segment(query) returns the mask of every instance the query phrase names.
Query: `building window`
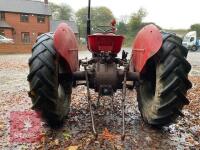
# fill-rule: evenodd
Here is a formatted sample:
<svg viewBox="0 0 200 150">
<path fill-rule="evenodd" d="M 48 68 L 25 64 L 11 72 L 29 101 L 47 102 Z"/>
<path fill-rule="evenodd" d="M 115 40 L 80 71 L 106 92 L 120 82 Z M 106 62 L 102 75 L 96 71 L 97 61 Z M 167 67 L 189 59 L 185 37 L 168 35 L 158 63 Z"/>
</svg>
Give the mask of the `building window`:
<svg viewBox="0 0 200 150">
<path fill-rule="evenodd" d="M 21 35 L 21 39 L 23 43 L 30 43 L 30 36 L 29 32 L 22 32 Z"/>
<path fill-rule="evenodd" d="M 0 20 L 3 21 L 5 20 L 5 13 L 4 12 L 0 12 Z"/>
<path fill-rule="evenodd" d="M 20 18 L 21 22 L 28 22 L 29 20 L 29 15 L 27 14 L 20 14 Z"/>
<path fill-rule="evenodd" d="M 0 35 L 5 36 L 5 34 L 4 30 L 0 30 Z"/>
<path fill-rule="evenodd" d="M 38 15 L 37 18 L 37 22 L 40 23 L 45 23 L 45 16 L 43 15 Z"/>
</svg>

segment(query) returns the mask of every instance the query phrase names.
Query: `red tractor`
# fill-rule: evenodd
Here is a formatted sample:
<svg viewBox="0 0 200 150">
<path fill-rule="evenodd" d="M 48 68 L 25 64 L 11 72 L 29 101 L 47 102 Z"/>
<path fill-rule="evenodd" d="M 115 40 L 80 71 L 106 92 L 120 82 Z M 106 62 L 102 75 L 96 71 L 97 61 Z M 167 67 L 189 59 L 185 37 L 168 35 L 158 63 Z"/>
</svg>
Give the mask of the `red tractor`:
<svg viewBox="0 0 200 150">
<path fill-rule="evenodd" d="M 43 119 L 52 127 L 56 127 L 63 124 L 63 121 L 70 111 L 70 107 L 72 88 L 77 86 L 77 82 L 81 80 L 84 81 L 87 88 L 88 104 L 89 104 L 93 133 L 97 135 L 94 124 L 92 104 L 90 96 L 90 89 L 94 89 L 100 96 L 113 96 L 116 90 L 121 89 L 123 94 L 122 103 L 123 129 L 123 137 L 124 135 L 124 114 L 127 82 L 131 82 L 132 88 L 136 88 L 138 105 L 142 117 L 145 122 L 154 126 L 159 126 L 167 125 L 175 121 L 178 116 L 184 116 L 181 112 L 183 106 L 189 104 L 189 102 L 186 96 L 188 90 L 192 85 L 188 78 L 188 74 L 191 69 L 191 66 L 186 59 L 188 51 L 182 44 L 182 40 L 174 34 L 161 32 L 157 27 L 151 24 L 146 26 L 140 30 L 135 39 L 133 44 L 131 58 L 127 61 L 127 53 L 123 51 L 121 59 L 117 57 L 123 43 L 124 36 L 115 34 L 115 21 L 112 21 L 112 26 L 106 30 L 99 27 L 99 32 L 94 34 L 90 34 L 90 0 L 89 1 L 87 26 L 88 25 L 87 31 L 88 35 L 87 40 L 88 48 L 92 55 L 92 59 L 78 60 L 78 48 L 75 35 L 67 24 L 61 23 L 54 33 L 47 33 L 39 36 L 35 44 L 32 49 L 32 55 L 29 61 L 30 72 L 28 76 L 28 80 L 30 84 L 30 89 L 29 96 L 31 97 L 33 105 L 32 108 L 41 113 Z M 84 70 L 80 70 L 79 66 L 83 66 Z"/>
</svg>

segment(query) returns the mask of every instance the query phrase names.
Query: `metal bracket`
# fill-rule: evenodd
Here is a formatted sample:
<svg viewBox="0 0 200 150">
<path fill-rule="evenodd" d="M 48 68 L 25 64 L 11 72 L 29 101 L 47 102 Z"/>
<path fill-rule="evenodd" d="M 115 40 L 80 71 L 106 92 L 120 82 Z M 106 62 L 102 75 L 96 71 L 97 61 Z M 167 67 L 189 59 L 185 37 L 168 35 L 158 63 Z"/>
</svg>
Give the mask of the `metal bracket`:
<svg viewBox="0 0 200 150">
<path fill-rule="evenodd" d="M 126 91 L 126 85 L 127 77 L 128 65 L 125 65 L 124 70 L 124 78 L 123 82 L 122 97 L 122 134 L 121 139 L 124 140 L 125 136 L 125 105 Z"/>
<path fill-rule="evenodd" d="M 93 114 L 91 101 L 91 97 L 89 89 L 89 85 L 88 74 L 87 68 L 88 64 L 86 63 L 81 64 L 83 65 L 85 71 L 85 75 L 87 88 L 88 103 L 89 105 L 90 113 L 92 124 L 93 133 L 95 137 L 96 139 L 98 135 L 95 128 L 94 119 Z"/>
</svg>

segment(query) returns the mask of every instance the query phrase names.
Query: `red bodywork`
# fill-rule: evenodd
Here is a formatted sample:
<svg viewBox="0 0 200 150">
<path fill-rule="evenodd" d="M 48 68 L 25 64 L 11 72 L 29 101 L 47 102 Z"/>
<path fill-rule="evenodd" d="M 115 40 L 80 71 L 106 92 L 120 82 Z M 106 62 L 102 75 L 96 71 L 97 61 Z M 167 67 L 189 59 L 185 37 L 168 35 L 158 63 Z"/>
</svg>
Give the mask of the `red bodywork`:
<svg viewBox="0 0 200 150">
<path fill-rule="evenodd" d="M 88 36 L 88 48 L 91 52 L 95 53 L 99 53 L 103 51 L 104 52 L 110 52 L 114 54 L 117 54 L 121 49 L 123 43 L 124 37 L 119 35 L 116 35 L 112 33 L 105 34 L 99 33 L 91 35 Z"/>
<path fill-rule="evenodd" d="M 133 70 L 137 72 L 141 72 L 146 63 L 149 58 L 156 54 L 161 47 L 162 43 L 162 36 L 159 30 L 156 26 L 151 24 L 146 26 L 142 29 L 141 29 L 137 35 L 133 44 L 132 50 L 131 61 L 131 66 L 135 67 L 130 69 Z M 56 31 L 54 35 L 54 45 L 57 51 L 66 61 L 70 68 L 70 72 L 74 72 L 78 70 L 79 69 L 78 56 L 78 47 L 75 35 L 68 25 L 64 23 L 63 23 L 61 24 L 60 24 Z M 104 34 L 102 33 L 96 33 L 98 34 L 89 35 L 88 38 L 88 48 L 92 53 L 109 52 L 115 54 L 119 53 L 121 49 L 123 43 L 124 37 L 122 36 L 111 33 Z"/>
<path fill-rule="evenodd" d="M 159 30 L 155 25 L 151 24 L 144 27 L 144 28 L 139 31 L 134 41 L 132 49 L 132 59 L 131 57 L 132 66 L 134 66 L 134 71 L 139 72 L 141 72 L 146 63 L 148 59 L 157 53 L 161 47 L 162 43 L 162 36 Z M 131 69 L 133 69 L 132 67 Z"/>
<path fill-rule="evenodd" d="M 74 72 L 78 70 L 79 69 L 78 54 L 78 47 L 75 35 L 74 34 L 70 27 L 66 24 L 65 23 L 61 23 L 58 27 L 56 31 L 55 30 L 54 39 L 54 45 L 58 53 L 65 59 L 68 66 L 69 66 L 69 70 L 66 71 Z"/>
</svg>

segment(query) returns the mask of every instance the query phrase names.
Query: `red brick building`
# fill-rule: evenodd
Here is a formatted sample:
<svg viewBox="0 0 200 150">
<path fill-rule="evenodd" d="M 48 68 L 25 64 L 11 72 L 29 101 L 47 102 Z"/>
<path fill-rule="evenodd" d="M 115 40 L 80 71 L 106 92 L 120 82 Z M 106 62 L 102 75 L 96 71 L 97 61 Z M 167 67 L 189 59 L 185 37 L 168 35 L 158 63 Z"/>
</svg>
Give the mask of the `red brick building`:
<svg viewBox="0 0 200 150">
<path fill-rule="evenodd" d="M 44 0 L 44 2 L 39 1 L 25 0 L 13 0 L 8 2 L 8 0 L 0 0 L 0 35 L 2 35 L 6 37 L 14 39 L 15 44 L 15 49 L 19 47 L 22 47 L 18 49 L 23 52 L 24 47 L 31 47 L 32 45 L 35 41 L 38 35 L 50 31 L 50 18 L 51 14 L 48 5 L 48 0 Z M 3 51 L 2 43 L 0 46 L 0 52 L 2 52 Z"/>
</svg>

